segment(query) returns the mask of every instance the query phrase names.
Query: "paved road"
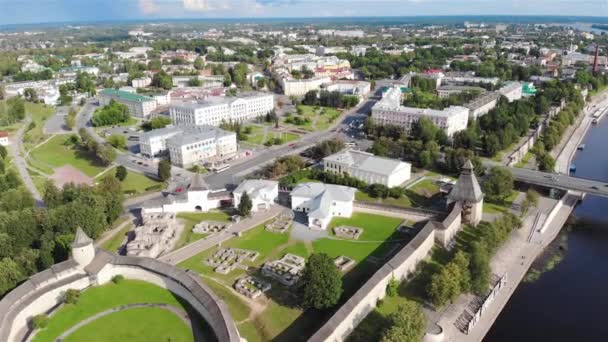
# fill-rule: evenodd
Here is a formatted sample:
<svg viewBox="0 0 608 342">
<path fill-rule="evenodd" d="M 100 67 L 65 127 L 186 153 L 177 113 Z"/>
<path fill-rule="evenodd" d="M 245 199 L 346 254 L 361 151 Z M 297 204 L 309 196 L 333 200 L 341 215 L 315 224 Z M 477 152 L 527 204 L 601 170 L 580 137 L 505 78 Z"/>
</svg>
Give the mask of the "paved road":
<svg viewBox="0 0 608 342">
<path fill-rule="evenodd" d="M 234 224 L 229 228 L 222 232 L 211 235 L 204 239 L 198 240 L 183 247 L 158 258 L 161 261 L 175 265 L 196 255 L 212 247 L 217 246 L 241 233 L 251 229 L 280 214 L 285 208 L 279 205 L 273 205 L 270 210 L 253 214 L 251 218 L 241 220 L 239 223 Z"/>
<path fill-rule="evenodd" d="M 67 126 L 65 122 L 66 117 L 70 109 L 70 107 L 61 106 L 63 107 L 57 107 L 54 114 L 46 120 L 43 130 L 45 134 L 67 134 L 73 132 Z"/>
<path fill-rule="evenodd" d="M 25 158 L 27 154 L 23 145 L 23 137 L 27 128 L 32 121 L 31 114 L 28 113 L 21 127 L 12 138 L 9 147 L 9 151 L 11 154 L 13 159 L 12 163 L 16 166 L 19 173 L 24 184 L 36 202 L 36 207 L 44 207 L 42 197 L 32 180 L 27 168 Z"/>
<path fill-rule="evenodd" d="M 286 145 L 277 147 L 273 147 L 263 150 L 253 157 L 232 166 L 227 170 L 220 173 L 211 174 L 205 177 L 205 181 L 213 188 L 224 188 L 237 184 L 248 175 L 271 163 L 277 158 L 288 155 L 300 153 L 306 149 L 321 141 L 336 137 L 340 137 L 345 138 L 343 132 L 347 132 L 350 122 L 367 117 L 367 113 L 374 101 L 368 100 L 363 102 L 359 105 L 349 110 L 341 116 L 339 120 L 325 131 L 314 132 L 306 135 L 292 146 Z"/>
<path fill-rule="evenodd" d="M 512 175 L 514 180 L 525 183 L 537 185 L 544 187 L 566 190 L 577 191 L 584 193 L 594 194 L 599 196 L 608 197 L 608 183 L 569 176 L 569 175 L 554 173 L 549 173 L 528 169 L 512 167 L 507 167 L 492 161 L 484 161 L 484 166 L 489 168 L 495 166 L 501 166 L 509 170 Z"/>
</svg>

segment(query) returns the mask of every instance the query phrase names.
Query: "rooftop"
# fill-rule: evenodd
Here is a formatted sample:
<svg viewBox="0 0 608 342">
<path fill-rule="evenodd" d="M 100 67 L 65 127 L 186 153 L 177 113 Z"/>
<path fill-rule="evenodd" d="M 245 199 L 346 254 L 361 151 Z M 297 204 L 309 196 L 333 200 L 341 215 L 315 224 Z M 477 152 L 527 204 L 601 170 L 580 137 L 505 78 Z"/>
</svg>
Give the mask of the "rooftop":
<svg viewBox="0 0 608 342">
<path fill-rule="evenodd" d="M 106 95 L 118 98 L 122 100 L 136 102 L 141 102 L 156 101 L 149 97 L 140 95 L 125 91 L 111 88 L 106 88 L 99 93 Z"/>
<path fill-rule="evenodd" d="M 463 166 L 458 180 L 451 191 L 448 195 L 448 199 L 451 201 L 457 201 L 478 202 L 482 200 L 484 196 L 476 177 L 474 173 L 474 168 L 471 161 L 467 160 Z"/>
<path fill-rule="evenodd" d="M 324 161 L 333 162 L 341 164 L 345 164 L 351 167 L 364 171 L 382 175 L 389 176 L 398 170 L 408 166 L 409 164 L 398 160 L 376 156 L 370 153 L 356 150 L 347 150 L 329 156 L 324 158 Z"/>
</svg>

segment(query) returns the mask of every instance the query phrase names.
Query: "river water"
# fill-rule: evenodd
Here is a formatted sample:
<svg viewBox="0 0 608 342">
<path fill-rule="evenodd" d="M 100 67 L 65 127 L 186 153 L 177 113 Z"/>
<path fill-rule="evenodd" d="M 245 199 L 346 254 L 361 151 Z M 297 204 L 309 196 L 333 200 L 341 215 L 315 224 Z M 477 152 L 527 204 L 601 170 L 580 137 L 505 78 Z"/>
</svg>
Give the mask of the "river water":
<svg viewBox="0 0 608 342">
<path fill-rule="evenodd" d="M 567 247 L 562 261 L 552 270 L 542 274 L 537 281 L 530 283 L 521 283 L 483 341 L 490 342 L 537 341 L 567 342 L 604 341 L 608 340 L 608 325 L 604 320 L 608 307 L 608 268 L 606 263 L 608 259 L 608 199 L 588 195 L 575 210 L 574 215 L 576 222 L 568 232 L 564 233 L 567 237 Z M 583 151 L 578 151 L 573 162 L 577 167 L 576 176 L 578 177 L 608 182 L 608 120 L 604 119 L 596 126 L 590 129 L 583 142 L 586 146 Z"/>
</svg>

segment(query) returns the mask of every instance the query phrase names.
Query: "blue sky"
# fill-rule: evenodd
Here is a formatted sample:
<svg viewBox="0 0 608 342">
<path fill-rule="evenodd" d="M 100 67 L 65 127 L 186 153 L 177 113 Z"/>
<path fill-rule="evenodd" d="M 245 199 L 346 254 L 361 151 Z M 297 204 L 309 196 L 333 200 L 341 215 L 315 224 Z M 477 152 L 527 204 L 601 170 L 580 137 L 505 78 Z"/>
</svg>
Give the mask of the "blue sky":
<svg viewBox="0 0 608 342">
<path fill-rule="evenodd" d="M 10 24 L 40 22 L 117 20 L 126 19 L 191 18 L 275 17 L 369 16 L 406 16 L 429 15 L 481 15 L 485 14 L 506 15 L 541 15 L 608 16 L 608 0 L 149 0 L 0 0 L 0 24 Z"/>
</svg>

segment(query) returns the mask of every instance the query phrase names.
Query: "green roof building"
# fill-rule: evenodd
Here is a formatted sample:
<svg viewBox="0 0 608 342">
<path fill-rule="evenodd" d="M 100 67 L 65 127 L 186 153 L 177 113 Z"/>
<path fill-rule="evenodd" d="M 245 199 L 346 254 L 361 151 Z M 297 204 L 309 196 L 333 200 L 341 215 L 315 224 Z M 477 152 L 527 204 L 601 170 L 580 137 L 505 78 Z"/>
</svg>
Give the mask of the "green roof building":
<svg viewBox="0 0 608 342">
<path fill-rule="evenodd" d="M 104 106 L 109 104 L 111 100 L 114 100 L 129 107 L 129 112 L 132 116 L 144 119 L 148 118 L 151 112 L 157 107 L 157 103 L 155 99 L 126 91 L 110 88 L 106 88 L 99 93 L 99 99 L 100 105 Z"/>
</svg>

